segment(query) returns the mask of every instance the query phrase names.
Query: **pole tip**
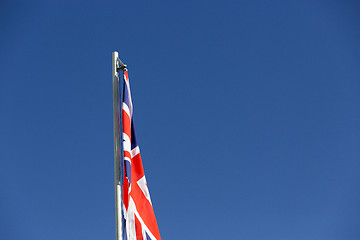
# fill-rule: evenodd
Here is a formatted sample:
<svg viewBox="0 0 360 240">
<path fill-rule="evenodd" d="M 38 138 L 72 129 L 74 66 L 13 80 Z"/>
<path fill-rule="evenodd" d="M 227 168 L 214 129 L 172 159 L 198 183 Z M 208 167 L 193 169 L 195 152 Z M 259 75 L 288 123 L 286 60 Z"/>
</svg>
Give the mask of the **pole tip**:
<svg viewBox="0 0 360 240">
<path fill-rule="evenodd" d="M 127 68 L 127 64 L 126 66 L 118 57 L 117 62 L 117 69 L 120 70 L 125 70 Z"/>
</svg>

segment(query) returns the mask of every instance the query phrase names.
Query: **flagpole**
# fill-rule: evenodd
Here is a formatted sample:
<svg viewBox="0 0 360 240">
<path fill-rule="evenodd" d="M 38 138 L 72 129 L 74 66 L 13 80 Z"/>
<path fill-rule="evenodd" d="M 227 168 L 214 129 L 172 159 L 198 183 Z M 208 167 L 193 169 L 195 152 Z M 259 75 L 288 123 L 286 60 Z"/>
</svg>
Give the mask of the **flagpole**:
<svg viewBox="0 0 360 240">
<path fill-rule="evenodd" d="M 122 223 L 123 219 L 122 214 L 122 199 L 121 170 L 120 172 L 121 166 L 121 159 L 120 154 L 121 148 L 120 143 L 121 143 L 119 134 L 120 120 L 119 95 L 119 70 L 123 70 L 126 66 L 122 63 L 118 57 L 118 52 L 114 51 L 112 54 L 112 67 L 113 89 L 113 114 L 114 136 L 114 164 L 115 186 L 115 218 L 116 236 L 116 240 L 123 240 L 123 228 Z"/>
</svg>

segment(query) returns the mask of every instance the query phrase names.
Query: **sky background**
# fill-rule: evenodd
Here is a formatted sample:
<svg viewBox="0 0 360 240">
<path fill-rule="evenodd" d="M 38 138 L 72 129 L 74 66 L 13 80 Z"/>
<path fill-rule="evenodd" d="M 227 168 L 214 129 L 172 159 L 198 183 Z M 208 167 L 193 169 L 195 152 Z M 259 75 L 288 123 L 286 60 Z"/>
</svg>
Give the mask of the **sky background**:
<svg viewBox="0 0 360 240">
<path fill-rule="evenodd" d="M 0 2 L 0 240 L 42 240 L 115 239 L 113 147 L 112 74 L 111 53 L 118 50 L 121 59 L 128 65 L 134 108 L 134 118 L 146 176 L 162 240 L 203 239 L 266 240 L 359 240 L 360 235 L 360 4 L 356 1 L 287 1 L 283 0 L 267 1 L 254 0 L 240 1 L 187 0 L 181 1 L 125 1 L 46 0 Z"/>
</svg>

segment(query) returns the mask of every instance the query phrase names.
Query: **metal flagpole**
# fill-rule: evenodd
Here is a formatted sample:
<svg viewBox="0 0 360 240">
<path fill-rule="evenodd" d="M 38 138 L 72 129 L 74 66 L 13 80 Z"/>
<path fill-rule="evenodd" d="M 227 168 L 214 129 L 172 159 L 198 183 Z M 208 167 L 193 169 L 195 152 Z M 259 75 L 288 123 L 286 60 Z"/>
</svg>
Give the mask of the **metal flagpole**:
<svg viewBox="0 0 360 240">
<path fill-rule="evenodd" d="M 112 54 L 112 67 L 113 89 L 113 113 L 114 135 L 114 158 L 115 192 L 115 216 L 116 222 L 115 220 L 116 234 L 116 240 L 123 240 L 123 228 L 122 219 L 123 221 L 122 212 L 122 201 L 121 168 L 121 163 L 120 154 L 121 148 L 120 143 L 123 141 L 120 141 L 119 126 L 120 128 L 120 120 L 119 97 L 119 70 L 123 70 L 127 67 L 121 61 L 118 57 L 118 52 L 114 51 Z"/>
</svg>

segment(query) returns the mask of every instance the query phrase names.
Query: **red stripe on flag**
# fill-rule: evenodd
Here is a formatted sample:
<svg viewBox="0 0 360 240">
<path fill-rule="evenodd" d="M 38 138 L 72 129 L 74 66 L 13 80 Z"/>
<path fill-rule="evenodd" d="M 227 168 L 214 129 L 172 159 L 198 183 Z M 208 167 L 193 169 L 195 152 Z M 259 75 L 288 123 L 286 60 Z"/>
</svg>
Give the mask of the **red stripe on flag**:
<svg viewBox="0 0 360 240">
<path fill-rule="evenodd" d="M 125 207 L 126 210 L 128 210 L 129 200 L 129 184 L 128 180 L 125 176 L 125 172 L 123 175 L 124 175 L 123 180 L 123 203 Z"/>
<path fill-rule="evenodd" d="M 142 163 L 141 156 L 142 155 L 138 154 L 137 155 L 133 157 L 131 161 L 132 161 L 131 181 L 132 182 L 136 182 L 144 176 L 143 166 Z"/>
<path fill-rule="evenodd" d="M 124 78 L 127 82 L 128 80 L 128 72 L 126 71 L 124 71 Z"/>
<path fill-rule="evenodd" d="M 124 151 L 124 159 L 126 157 L 130 159 L 131 161 L 131 153 L 128 151 Z"/>
</svg>

